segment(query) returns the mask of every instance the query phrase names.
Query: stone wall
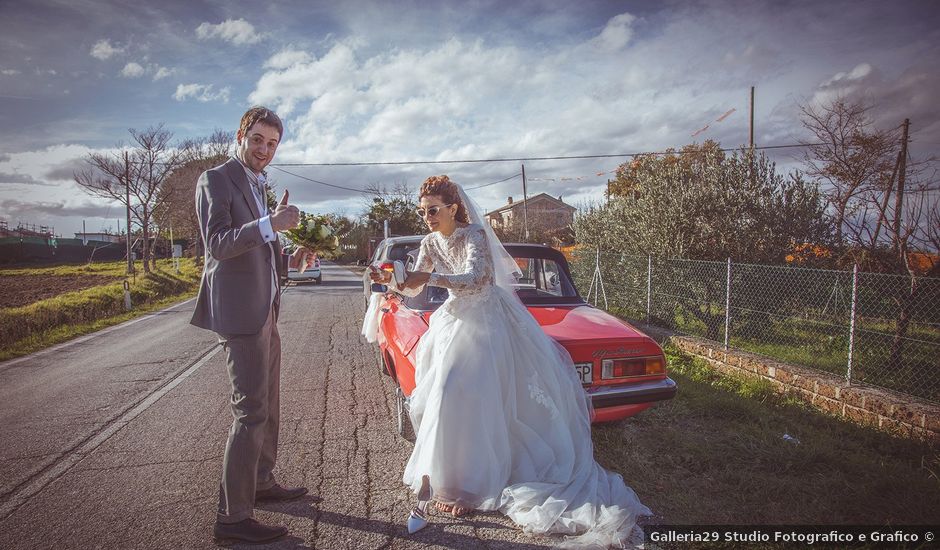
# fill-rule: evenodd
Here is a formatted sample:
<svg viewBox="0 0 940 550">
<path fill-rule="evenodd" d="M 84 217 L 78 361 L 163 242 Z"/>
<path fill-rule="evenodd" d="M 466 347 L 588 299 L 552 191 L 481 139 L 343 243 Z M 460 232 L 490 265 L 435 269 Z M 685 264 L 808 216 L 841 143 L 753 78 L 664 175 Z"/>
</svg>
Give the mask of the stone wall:
<svg viewBox="0 0 940 550">
<path fill-rule="evenodd" d="M 862 385 L 847 385 L 843 377 L 784 363 L 759 355 L 734 349 L 724 350 L 722 344 L 700 338 L 671 334 L 653 327 L 643 326 L 644 331 L 662 341 L 668 340 L 680 350 L 705 360 L 720 372 L 755 377 L 770 381 L 781 392 L 796 396 L 822 410 L 860 424 L 874 427 L 905 437 L 925 438 L 940 442 L 940 405 L 914 397 L 880 388 Z"/>
</svg>

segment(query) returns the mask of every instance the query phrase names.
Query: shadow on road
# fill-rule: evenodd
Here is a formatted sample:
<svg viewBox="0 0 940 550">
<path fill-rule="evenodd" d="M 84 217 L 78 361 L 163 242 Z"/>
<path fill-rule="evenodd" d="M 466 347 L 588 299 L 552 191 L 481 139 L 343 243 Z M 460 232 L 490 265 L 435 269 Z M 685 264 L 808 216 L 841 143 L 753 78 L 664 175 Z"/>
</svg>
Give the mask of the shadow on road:
<svg viewBox="0 0 940 550">
<path fill-rule="evenodd" d="M 496 513 L 476 513 L 469 517 L 457 520 L 444 516 L 432 515 L 430 524 L 424 529 L 414 534 L 408 535 L 405 523 L 406 517 L 395 523 L 340 514 L 320 510 L 312 506 L 314 502 L 312 498 L 290 503 L 274 503 L 263 506 L 264 510 L 305 518 L 346 528 L 384 535 L 393 539 L 457 549 L 477 548 L 483 545 L 480 539 L 470 535 L 445 530 L 456 522 L 478 529 L 482 528 L 516 532 L 515 529 L 504 524 L 487 520 Z M 494 540 L 487 537 L 486 548 L 534 550 L 547 548 L 545 544 L 525 543 L 514 540 Z M 271 548 L 311 548 L 295 537 L 287 537 L 267 546 Z"/>
</svg>

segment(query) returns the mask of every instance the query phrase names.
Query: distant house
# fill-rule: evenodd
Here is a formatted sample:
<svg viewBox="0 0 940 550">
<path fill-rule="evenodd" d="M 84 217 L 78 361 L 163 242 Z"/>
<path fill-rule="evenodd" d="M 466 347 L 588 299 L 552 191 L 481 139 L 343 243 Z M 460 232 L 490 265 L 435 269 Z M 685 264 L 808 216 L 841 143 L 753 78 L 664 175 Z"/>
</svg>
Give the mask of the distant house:
<svg viewBox="0 0 940 550">
<path fill-rule="evenodd" d="M 564 228 L 573 223 L 576 208 L 563 202 L 560 197 L 556 198 L 545 193 L 541 193 L 522 201 L 516 201 L 510 196 L 506 205 L 489 212 L 484 216 L 494 229 L 504 229 L 523 223 L 525 208 L 530 226 L 537 226 L 547 230 Z"/>
</svg>

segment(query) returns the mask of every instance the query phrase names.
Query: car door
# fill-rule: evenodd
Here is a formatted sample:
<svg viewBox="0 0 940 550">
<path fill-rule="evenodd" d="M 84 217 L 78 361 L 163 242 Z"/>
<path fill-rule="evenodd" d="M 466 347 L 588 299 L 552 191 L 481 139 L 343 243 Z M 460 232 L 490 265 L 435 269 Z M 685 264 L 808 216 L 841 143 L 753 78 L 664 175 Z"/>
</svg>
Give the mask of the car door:
<svg viewBox="0 0 940 550">
<path fill-rule="evenodd" d="M 382 306 L 381 313 L 380 325 L 386 339 L 387 350 L 391 359 L 393 374 L 405 395 L 409 396 L 415 387 L 414 376 L 414 351 L 421 337 L 429 327 L 420 313 L 409 308 L 404 304 L 400 296 L 394 293 L 388 293 Z"/>
</svg>

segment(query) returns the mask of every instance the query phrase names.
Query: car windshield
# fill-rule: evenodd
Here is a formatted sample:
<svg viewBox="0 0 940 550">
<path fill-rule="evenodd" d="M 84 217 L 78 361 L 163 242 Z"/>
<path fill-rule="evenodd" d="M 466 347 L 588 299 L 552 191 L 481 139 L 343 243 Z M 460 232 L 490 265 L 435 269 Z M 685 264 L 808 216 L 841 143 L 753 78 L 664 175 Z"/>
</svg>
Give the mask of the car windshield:
<svg viewBox="0 0 940 550">
<path fill-rule="evenodd" d="M 387 255 L 389 261 L 393 261 L 397 260 L 406 261 L 408 253 L 419 248 L 421 242 L 407 242 L 405 243 L 396 244 L 392 246 Z"/>
<path fill-rule="evenodd" d="M 578 296 L 566 270 L 552 259 L 537 257 L 521 257 L 514 254 L 514 258 L 522 273 L 515 286 L 516 292 L 519 297 L 524 299 L 528 297 L 537 298 L 573 298 Z"/>
</svg>

